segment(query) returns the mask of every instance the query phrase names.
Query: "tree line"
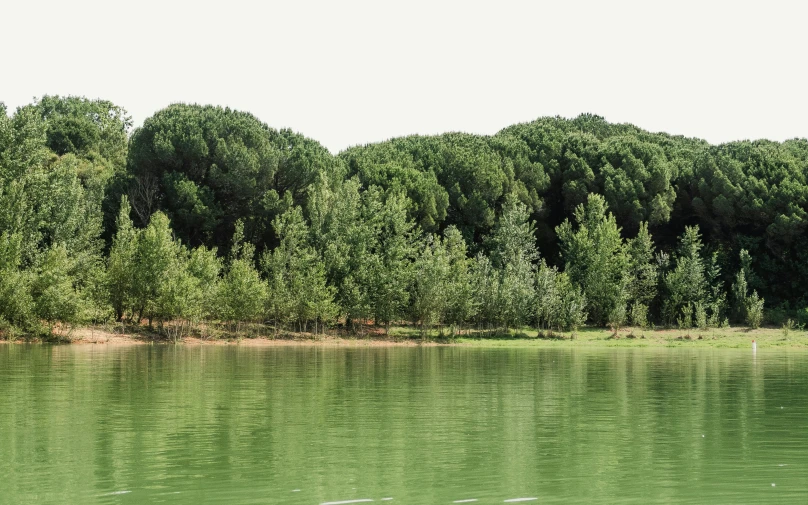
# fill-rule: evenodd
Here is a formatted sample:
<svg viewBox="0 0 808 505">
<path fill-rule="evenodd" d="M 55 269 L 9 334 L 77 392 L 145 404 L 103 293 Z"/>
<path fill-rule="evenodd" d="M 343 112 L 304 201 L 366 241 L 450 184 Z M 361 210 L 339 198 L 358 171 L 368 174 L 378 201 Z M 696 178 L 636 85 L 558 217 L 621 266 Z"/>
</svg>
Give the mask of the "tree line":
<svg viewBox="0 0 808 505">
<path fill-rule="evenodd" d="M 263 323 L 274 331 L 321 332 L 336 325 L 349 331 L 408 322 L 426 331 L 437 326 L 452 332 L 469 327 L 491 331 L 528 326 L 573 331 L 582 325 L 711 327 L 733 323 L 753 326 L 793 318 L 807 323 L 808 242 L 804 233 L 808 215 L 808 140 L 745 141 L 713 146 L 701 140 L 650 132 L 587 114 L 572 119 L 548 118 L 511 126 L 490 137 L 460 133 L 406 137 L 348 149 L 335 156 L 315 141 L 289 130 L 274 130 L 250 114 L 220 107 L 173 103 L 134 129 L 125 109 L 108 101 L 73 97 L 46 96 L 9 114 L 0 103 L 0 333 L 6 336 L 46 333 L 80 324 L 119 321 L 148 324 L 176 338 L 215 322 L 238 333 L 245 324 Z"/>
</svg>

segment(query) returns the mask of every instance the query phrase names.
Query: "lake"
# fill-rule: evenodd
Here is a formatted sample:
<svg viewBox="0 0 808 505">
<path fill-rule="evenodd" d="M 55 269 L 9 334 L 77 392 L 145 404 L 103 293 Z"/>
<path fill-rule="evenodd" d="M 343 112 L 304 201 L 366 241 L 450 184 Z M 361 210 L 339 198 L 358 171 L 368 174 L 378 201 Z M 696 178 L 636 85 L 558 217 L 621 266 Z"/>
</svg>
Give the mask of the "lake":
<svg viewBox="0 0 808 505">
<path fill-rule="evenodd" d="M 264 504 L 383 503 L 420 505 L 462 503 L 655 504 L 808 504 L 808 353 L 797 351 L 642 349 L 490 349 L 458 347 L 316 347 L 33 345 L 0 345 L 0 504 Z"/>
</svg>

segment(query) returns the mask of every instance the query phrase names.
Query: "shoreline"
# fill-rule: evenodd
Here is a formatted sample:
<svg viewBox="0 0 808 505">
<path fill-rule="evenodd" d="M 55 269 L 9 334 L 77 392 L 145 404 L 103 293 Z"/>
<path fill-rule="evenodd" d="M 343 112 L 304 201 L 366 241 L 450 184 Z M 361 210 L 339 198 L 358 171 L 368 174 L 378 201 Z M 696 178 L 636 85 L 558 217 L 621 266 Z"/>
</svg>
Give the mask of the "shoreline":
<svg viewBox="0 0 808 505">
<path fill-rule="evenodd" d="M 742 327 L 701 330 L 658 329 L 644 330 L 633 328 L 620 329 L 616 334 L 605 328 L 585 328 L 576 333 L 574 339 L 570 333 L 558 333 L 540 334 L 534 329 L 515 330 L 506 335 L 463 334 L 451 339 L 431 338 L 421 339 L 415 329 L 403 327 L 392 328 L 390 335 L 371 333 L 364 337 L 350 337 L 330 335 L 288 334 L 280 338 L 254 337 L 202 339 L 194 336 L 186 337 L 175 342 L 155 334 L 142 331 L 123 333 L 113 332 L 103 328 L 82 327 L 76 329 L 70 334 L 70 338 L 54 342 L 20 339 L 12 341 L 0 340 L 7 344 L 136 346 L 143 345 L 231 346 L 254 347 L 279 347 L 302 346 L 325 347 L 468 347 L 501 348 L 696 348 L 751 349 L 753 340 L 757 341 L 757 349 L 779 349 L 808 350 L 808 330 L 790 330 L 787 334 L 780 328 L 763 328 L 751 330 Z"/>
</svg>

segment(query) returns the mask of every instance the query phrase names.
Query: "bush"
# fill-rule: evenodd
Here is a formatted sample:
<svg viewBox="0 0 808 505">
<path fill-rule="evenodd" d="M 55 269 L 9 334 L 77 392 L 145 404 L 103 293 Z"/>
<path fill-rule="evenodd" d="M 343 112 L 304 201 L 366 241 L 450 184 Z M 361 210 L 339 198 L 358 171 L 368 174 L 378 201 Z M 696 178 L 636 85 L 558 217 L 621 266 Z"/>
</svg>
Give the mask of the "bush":
<svg viewBox="0 0 808 505">
<path fill-rule="evenodd" d="M 690 304 L 685 304 L 681 309 L 681 316 L 677 320 L 678 325 L 679 329 L 690 329 L 693 325 L 692 321 L 693 311 L 693 306 Z"/>
<path fill-rule="evenodd" d="M 630 315 L 631 323 L 636 327 L 643 329 L 647 329 L 648 325 L 648 317 L 647 319 L 648 308 L 645 304 L 639 303 L 635 303 L 631 306 Z"/>
<path fill-rule="evenodd" d="M 625 321 L 626 317 L 626 307 L 624 303 L 618 303 L 609 311 L 608 318 L 608 326 L 614 329 L 616 329 L 623 325 Z"/>
<path fill-rule="evenodd" d="M 796 321 L 798 326 L 808 326 L 808 307 L 798 310 L 796 317 Z"/>
<path fill-rule="evenodd" d="M 707 313 L 704 304 L 700 302 L 695 304 L 695 326 L 701 330 L 705 330 L 708 328 L 708 324 Z"/>
<path fill-rule="evenodd" d="M 755 290 L 752 295 L 747 298 L 746 303 L 746 321 L 748 326 L 753 329 L 760 327 L 763 319 L 764 311 L 764 300 L 758 296 L 757 292 Z"/>
<path fill-rule="evenodd" d="M 721 308 L 722 304 L 718 302 L 710 304 L 710 314 L 707 320 L 707 327 L 722 327 L 723 322 L 720 316 L 721 314 Z"/>
<path fill-rule="evenodd" d="M 788 338 L 790 331 L 794 329 L 796 325 L 795 326 L 795 322 L 791 319 L 788 319 L 784 324 L 783 322 L 782 328 L 783 334 L 785 338 Z"/>
</svg>

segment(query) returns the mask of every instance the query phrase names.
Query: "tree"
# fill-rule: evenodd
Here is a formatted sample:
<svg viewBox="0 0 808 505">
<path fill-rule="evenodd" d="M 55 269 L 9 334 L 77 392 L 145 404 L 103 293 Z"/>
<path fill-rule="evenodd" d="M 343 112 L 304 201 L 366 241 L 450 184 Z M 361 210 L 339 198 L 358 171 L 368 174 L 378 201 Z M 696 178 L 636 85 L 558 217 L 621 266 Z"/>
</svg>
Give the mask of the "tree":
<svg viewBox="0 0 808 505">
<path fill-rule="evenodd" d="M 374 247 L 370 255 L 366 256 L 367 261 L 364 279 L 367 284 L 368 299 L 376 324 L 383 324 L 387 332 L 391 322 L 404 318 L 409 304 L 409 294 L 412 278 L 412 260 L 415 254 L 415 235 L 414 224 L 407 216 L 407 198 L 397 193 L 384 195 L 376 191 L 369 191 L 365 211 L 373 213 L 365 216 L 370 220 L 375 237 Z"/>
<path fill-rule="evenodd" d="M 757 291 L 755 291 L 747 298 L 746 317 L 746 322 L 750 328 L 754 329 L 759 327 L 763 321 L 764 309 L 764 300 L 758 296 Z"/>
<path fill-rule="evenodd" d="M 751 267 L 751 257 L 745 249 L 740 250 L 740 260 L 741 266 L 735 277 L 735 282 L 732 287 L 736 318 L 746 323 L 749 327 L 754 328 L 759 327 L 763 319 L 763 314 L 764 300 L 760 297 L 755 289 L 750 296 L 747 282 L 747 278 L 754 278 L 754 274 Z"/>
<path fill-rule="evenodd" d="M 327 284 L 324 264 L 319 258 L 316 252 L 309 244 L 308 227 L 303 217 L 302 209 L 296 206 L 276 218 L 273 223 L 280 243 L 272 252 L 265 252 L 261 259 L 262 268 L 269 281 L 268 316 L 279 324 L 295 320 L 302 331 L 306 331 L 309 323 L 314 323 L 315 334 L 322 324 L 327 324 L 335 318 L 337 311 L 334 302 L 335 289 Z"/>
<path fill-rule="evenodd" d="M 135 285 L 136 281 L 136 259 L 138 246 L 139 232 L 135 230 L 129 216 L 131 208 L 125 195 L 121 201 L 119 214 L 116 223 L 117 232 L 114 236 L 107 263 L 107 282 L 110 301 L 117 321 L 122 321 L 127 310 L 131 310 L 130 315 L 134 318 L 134 309 L 136 301 Z"/>
<path fill-rule="evenodd" d="M 95 153 L 112 163 L 118 169 L 123 168 L 126 156 L 129 131 L 133 122 L 125 109 L 106 100 L 91 100 L 83 97 L 71 96 L 62 97 L 45 95 L 31 106 L 47 123 L 47 146 L 59 155 L 71 153 L 87 157 Z"/>
<path fill-rule="evenodd" d="M 67 248 L 60 244 L 51 248 L 45 253 L 32 285 L 32 295 L 37 316 L 47 322 L 52 334 L 55 323 L 59 322 L 69 325 L 74 325 L 79 322 L 79 318 L 81 311 L 81 299 L 74 283 L 74 278 L 70 271 L 74 266 L 68 257 Z"/>
<path fill-rule="evenodd" d="M 692 305 L 700 303 L 706 298 L 707 284 L 705 276 L 705 266 L 701 256 L 702 244 L 698 226 L 684 228 L 685 232 L 680 239 L 680 243 L 674 269 L 665 275 L 664 282 L 667 292 L 663 312 L 667 321 L 671 324 L 685 307 L 692 311 Z"/>
<path fill-rule="evenodd" d="M 503 206 L 501 213 L 488 240 L 492 264 L 499 274 L 499 292 L 501 299 L 500 321 L 506 329 L 510 326 L 518 327 L 527 323 L 533 313 L 534 281 L 535 267 L 533 263 L 539 256 L 536 246 L 534 222 L 530 221 L 527 207 L 518 200 L 515 195 L 510 195 Z"/>
<path fill-rule="evenodd" d="M 222 262 L 217 256 L 217 250 L 200 246 L 191 251 L 187 264 L 187 271 L 195 281 L 196 289 L 190 294 L 193 298 L 191 317 L 194 321 L 213 318 L 216 313 L 218 286 L 220 280 L 219 276 L 222 269 Z"/>
<path fill-rule="evenodd" d="M 174 243 L 168 217 L 160 211 L 152 216 L 148 226 L 140 232 L 136 244 L 134 263 L 135 267 L 133 291 L 134 305 L 139 319 L 146 317 L 151 328 L 154 317 L 158 318 L 162 321 L 167 315 L 160 310 L 159 299 L 165 290 L 169 289 L 174 281 L 174 276 L 181 275 L 178 256 L 180 252 L 178 245 Z"/>
<path fill-rule="evenodd" d="M 574 216 L 577 228 L 567 219 L 557 229 L 566 271 L 572 281 L 582 287 L 588 306 L 589 315 L 596 324 L 622 324 L 625 317 L 625 311 L 628 294 L 628 268 L 629 262 L 619 228 L 613 215 L 607 212 L 607 207 L 604 197 L 590 193 L 586 205 L 582 204 L 575 208 Z"/>
<path fill-rule="evenodd" d="M 377 222 L 380 206 L 378 189 L 363 191 L 357 177 L 342 181 L 332 181 L 322 175 L 310 189 L 306 211 L 311 225 L 311 236 L 315 249 L 320 253 L 324 265 L 327 284 L 336 288 L 335 300 L 341 317 L 345 318 L 347 327 L 353 330 L 357 329 L 356 322 L 369 320 L 372 316 L 370 297 L 372 285 L 370 263 L 378 247 Z"/>
<path fill-rule="evenodd" d="M 442 238 L 427 234 L 419 256 L 415 259 L 411 309 L 413 320 L 421 325 L 422 334 L 436 324 L 448 323 L 453 325 L 452 332 L 459 326 L 472 318 L 476 310 L 470 272 L 470 262 L 466 255 L 466 246 L 461 234 L 454 226 L 449 226 Z"/>
<path fill-rule="evenodd" d="M 246 239 L 262 250 L 272 245 L 271 221 L 291 204 L 302 204 L 308 187 L 315 182 L 320 172 L 341 174 L 342 166 L 327 150 L 314 141 L 287 130 L 276 131 L 248 113 L 219 107 L 182 104 L 174 104 L 158 112 L 132 133 L 127 163 L 132 179 L 130 190 L 131 202 L 141 219 L 147 218 L 153 210 L 161 209 L 171 217 L 177 235 L 184 243 L 194 246 L 204 244 L 225 250 L 229 246 L 225 238 L 232 235 L 236 221 L 241 219 Z"/>
<path fill-rule="evenodd" d="M 427 235 L 422 250 L 415 260 L 413 271 L 414 280 L 411 298 L 411 311 L 413 322 L 420 324 L 422 336 L 434 325 L 442 322 L 446 306 L 448 291 L 449 264 L 447 254 L 441 240 L 431 235 Z"/>
<path fill-rule="evenodd" d="M 499 272 L 494 268 L 489 258 L 482 253 L 478 253 L 472 266 L 472 276 L 475 280 L 475 303 L 479 308 L 477 312 L 478 320 L 478 329 L 491 329 L 494 325 L 498 325 L 502 323 L 502 317 L 503 299 L 500 288 L 501 280 Z"/>
<path fill-rule="evenodd" d="M 627 242 L 629 278 L 627 289 L 627 296 L 630 307 L 630 318 L 633 325 L 644 329 L 648 323 L 648 309 L 654 302 L 657 294 L 658 270 L 654 260 L 654 246 L 646 223 L 639 224 L 639 231 L 636 237 Z"/>
<path fill-rule="evenodd" d="M 236 222 L 227 271 L 219 284 L 217 296 L 218 317 L 222 320 L 231 323 L 235 332 L 239 331 L 242 323 L 255 321 L 262 315 L 267 294 L 267 287 L 254 266 L 255 249 L 251 244 L 244 241 L 243 228 L 242 222 Z"/>
<path fill-rule="evenodd" d="M 681 237 L 674 268 L 664 274 L 664 285 L 667 292 L 663 306 L 663 315 L 668 325 L 683 315 L 681 326 L 689 327 L 693 324 L 692 317 L 695 311 L 697 319 L 703 320 L 706 326 L 717 326 L 720 322 L 720 315 L 725 302 L 717 258 L 714 253 L 706 264 L 701 254 L 703 246 L 698 226 L 684 228 L 685 232 Z M 710 315 L 706 314 L 709 307 Z"/>
<path fill-rule="evenodd" d="M 10 336 L 21 330 L 32 330 L 36 325 L 34 310 L 34 303 L 31 293 L 31 285 L 32 277 L 28 272 L 20 271 L 22 237 L 18 234 L 11 234 L 3 231 L 0 235 L 0 332 Z"/>
<path fill-rule="evenodd" d="M 536 318 L 538 327 L 548 329 L 554 328 L 563 331 L 570 331 L 574 332 L 585 323 L 587 317 L 586 308 L 586 300 L 582 290 L 574 286 L 565 272 L 560 272 L 554 267 L 550 267 L 542 260 L 536 273 Z"/>
<path fill-rule="evenodd" d="M 58 314 L 73 321 L 147 317 L 180 334 L 202 319 L 223 316 L 229 321 L 258 319 L 261 315 L 220 300 L 227 288 L 237 297 L 265 282 L 255 273 L 254 254 L 260 252 L 271 295 L 263 310 L 279 323 L 304 329 L 343 319 L 350 330 L 372 321 L 384 326 L 409 317 L 428 327 L 476 321 L 481 328 L 504 328 L 531 323 L 550 328 L 568 327 L 584 313 L 596 324 L 620 324 L 627 318 L 641 328 L 653 320 L 705 328 L 723 323 L 724 315 L 753 326 L 761 324 L 764 306 L 776 306 L 789 318 L 808 303 L 804 288 L 808 280 L 808 139 L 744 141 L 712 146 L 701 140 L 648 132 L 630 124 L 611 124 L 591 113 L 571 119 L 548 117 L 506 128 L 492 136 L 452 133 L 435 136 L 415 135 L 348 149 L 336 157 L 315 141 L 289 130 L 274 130 L 248 113 L 212 106 L 174 104 L 157 113 L 129 136 L 131 121 L 124 109 L 108 101 L 49 95 L 9 113 L 0 103 L 0 257 L 0 332 L 38 332 Z M 238 255 L 227 250 L 239 220 Z M 220 284 L 221 252 L 229 285 Z M 727 251 L 741 251 L 740 264 L 727 258 Z"/>
<path fill-rule="evenodd" d="M 476 314 L 478 308 L 475 302 L 474 291 L 474 284 L 475 280 L 472 275 L 472 261 L 467 255 L 467 245 L 460 232 L 455 226 L 450 226 L 444 231 L 443 246 L 446 252 L 448 264 L 448 273 L 443 321 L 455 327 L 461 326 L 472 319 Z"/>
</svg>

